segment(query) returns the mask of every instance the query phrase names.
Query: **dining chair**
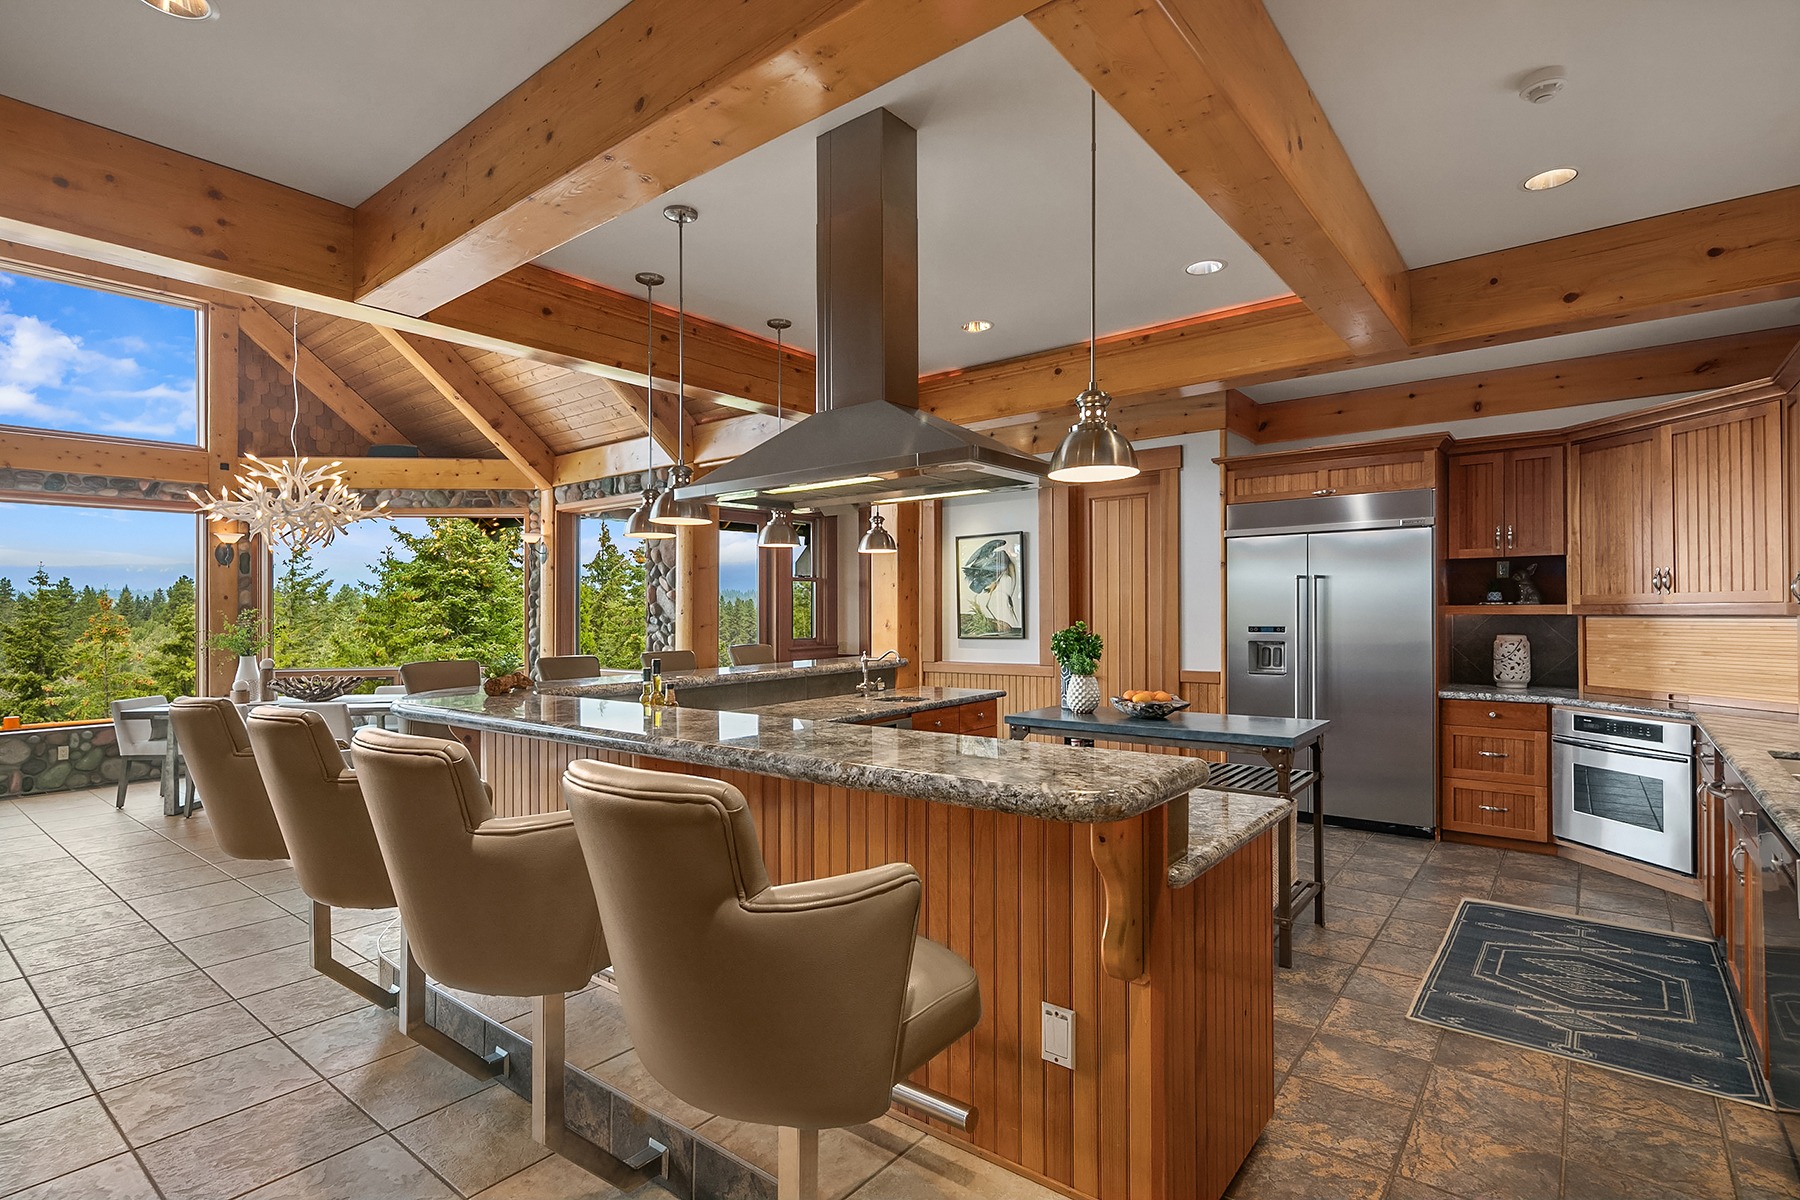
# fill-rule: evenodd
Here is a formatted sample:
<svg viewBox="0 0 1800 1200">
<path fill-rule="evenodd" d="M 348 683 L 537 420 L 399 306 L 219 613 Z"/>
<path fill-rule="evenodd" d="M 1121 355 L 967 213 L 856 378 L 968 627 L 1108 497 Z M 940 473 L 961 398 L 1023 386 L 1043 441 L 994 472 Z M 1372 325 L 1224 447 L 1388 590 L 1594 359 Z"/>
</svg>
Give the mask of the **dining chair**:
<svg viewBox="0 0 1800 1200">
<path fill-rule="evenodd" d="M 482 681 L 481 665 L 474 660 L 430 660 L 405 663 L 400 668 L 401 681 L 407 694 L 479 687 Z M 461 740 L 449 726 L 442 723 L 409 719 L 402 721 L 406 732 L 418 736 L 438 738 L 446 740 Z"/>
<path fill-rule="evenodd" d="M 642 667 L 652 667 L 655 661 L 660 661 L 663 674 L 695 670 L 697 665 L 695 653 L 690 650 L 645 651 L 642 656 Z"/>
<path fill-rule="evenodd" d="M 177 698 L 169 708 L 170 726 L 188 766 L 191 781 L 195 783 L 221 849 L 233 858 L 256 861 L 287 860 L 287 848 L 257 765 L 245 723 L 236 705 L 227 698 Z"/>
<path fill-rule="evenodd" d="M 167 706 L 168 702 L 165 696 L 155 695 L 113 700 L 109 706 L 120 763 L 120 770 L 115 806 L 122 810 L 130 780 L 129 765 L 132 760 L 153 759 L 160 767 L 165 761 L 168 748 L 166 737 L 154 737 L 154 723 L 150 717 L 133 718 L 128 714 L 137 709 Z M 178 794 L 184 773 L 182 762 L 178 755 L 176 762 L 176 777 L 172 786 Z M 194 794 L 192 776 L 187 774 L 187 806 L 191 811 Z"/>
<path fill-rule="evenodd" d="M 599 659 L 593 655 L 569 655 L 565 656 L 540 656 L 537 663 L 537 677 L 540 682 L 590 678 L 598 676 L 602 669 Z"/>
<path fill-rule="evenodd" d="M 729 782 L 578 759 L 564 773 L 563 792 L 592 880 L 630 1036 L 646 1071 L 678 1099 L 721 1118 L 778 1127 L 779 1200 L 817 1200 L 818 1131 L 874 1121 L 894 1102 L 928 1101 L 939 1112 L 957 1111 L 965 1128 L 972 1114 L 956 1102 L 905 1083 L 906 1078 L 977 1026 L 982 1007 L 975 969 L 942 944 L 917 936 L 923 884 L 911 865 L 896 862 L 844 875 L 771 886 L 745 797 Z"/>
<path fill-rule="evenodd" d="M 752 643 L 731 646 L 728 650 L 733 666 L 768 664 L 775 662 L 775 650 L 771 644 L 761 643 Z"/>
</svg>

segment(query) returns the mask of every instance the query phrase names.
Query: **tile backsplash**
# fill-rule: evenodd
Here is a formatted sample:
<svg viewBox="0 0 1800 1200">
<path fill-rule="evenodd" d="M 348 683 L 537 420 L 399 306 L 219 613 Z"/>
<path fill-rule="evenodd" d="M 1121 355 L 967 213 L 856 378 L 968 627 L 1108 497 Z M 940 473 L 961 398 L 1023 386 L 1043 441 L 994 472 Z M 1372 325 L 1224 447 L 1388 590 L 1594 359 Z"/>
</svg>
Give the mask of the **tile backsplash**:
<svg viewBox="0 0 1800 1200">
<path fill-rule="evenodd" d="M 1523 634 L 1530 640 L 1533 682 L 1544 687 L 1579 687 L 1578 617 L 1566 616 L 1512 615 L 1499 608 L 1491 615 L 1458 615 L 1451 618 L 1449 657 L 1449 682 L 1461 684 L 1493 684 L 1493 640 L 1499 634 Z"/>
</svg>

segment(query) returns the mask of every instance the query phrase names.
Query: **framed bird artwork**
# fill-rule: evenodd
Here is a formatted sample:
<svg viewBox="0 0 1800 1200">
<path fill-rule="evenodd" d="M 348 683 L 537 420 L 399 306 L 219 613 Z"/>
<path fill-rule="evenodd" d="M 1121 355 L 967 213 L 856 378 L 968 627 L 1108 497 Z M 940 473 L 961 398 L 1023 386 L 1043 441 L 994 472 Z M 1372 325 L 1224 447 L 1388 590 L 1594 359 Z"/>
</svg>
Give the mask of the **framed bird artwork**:
<svg viewBox="0 0 1800 1200">
<path fill-rule="evenodd" d="M 1025 625 L 1027 577 L 1023 555 L 1023 532 L 1007 532 L 955 538 L 958 637 L 966 639 L 1025 639 Z"/>
</svg>

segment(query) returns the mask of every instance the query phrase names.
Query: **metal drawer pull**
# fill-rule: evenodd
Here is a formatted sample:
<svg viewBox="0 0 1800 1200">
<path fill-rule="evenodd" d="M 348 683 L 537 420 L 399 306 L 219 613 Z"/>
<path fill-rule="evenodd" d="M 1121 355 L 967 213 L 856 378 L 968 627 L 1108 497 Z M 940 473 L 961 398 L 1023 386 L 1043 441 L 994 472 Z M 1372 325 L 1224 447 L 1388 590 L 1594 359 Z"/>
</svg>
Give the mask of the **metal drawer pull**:
<svg viewBox="0 0 1800 1200">
<path fill-rule="evenodd" d="M 1337 489 L 1331 488 L 1315 489 L 1311 494 L 1317 497 L 1336 495 Z"/>
<path fill-rule="evenodd" d="M 1478 810 L 1487 812 L 1500 813 L 1506 813 L 1510 811 L 1509 807 L 1497 806 L 1482 804 L 1476 806 Z"/>
<path fill-rule="evenodd" d="M 1477 756 L 1495 759 L 1507 759 L 1511 757 L 1509 753 L 1488 751 L 1477 751 Z"/>
<path fill-rule="evenodd" d="M 1489 719 L 1501 719 L 1501 714 L 1497 711 L 1490 711 L 1487 715 Z"/>
<path fill-rule="evenodd" d="M 1744 867 L 1740 862 L 1740 854 L 1747 860 L 1748 848 L 1745 843 L 1740 841 L 1733 848 L 1729 857 L 1728 862 L 1731 868 L 1736 874 L 1739 884 L 1745 881 Z"/>
<path fill-rule="evenodd" d="M 1502 540 L 1502 527 L 1496 524 L 1494 535 L 1494 545 L 1497 550 L 1501 548 Z"/>
</svg>

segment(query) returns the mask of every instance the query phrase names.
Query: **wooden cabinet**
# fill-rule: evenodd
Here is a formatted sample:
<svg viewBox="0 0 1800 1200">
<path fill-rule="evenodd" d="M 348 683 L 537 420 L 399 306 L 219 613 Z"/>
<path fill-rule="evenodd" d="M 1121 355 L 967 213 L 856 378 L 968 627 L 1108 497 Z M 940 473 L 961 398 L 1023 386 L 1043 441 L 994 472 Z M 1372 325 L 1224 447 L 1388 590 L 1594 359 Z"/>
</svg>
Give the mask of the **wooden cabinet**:
<svg viewBox="0 0 1800 1200">
<path fill-rule="evenodd" d="M 1228 504 L 1349 494 L 1428 489 L 1438 487 L 1442 450 L 1448 439 L 1432 436 L 1358 445 L 1321 447 L 1297 452 L 1223 459 L 1224 493 Z"/>
<path fill-rule="evenodd" d="M 1446 558 L 1491 558 L 1518 555 L 1560 555 L 1565 552 L 1564 489 L 1564 449 L 1558 445 L 1452 456 L 1448 461 L 1448 522 L 1445 536 Z"/>
<path fill-rule="evenodd" d="M 1787 606 L 1787 533 L 1782 460 L 1782 404 L 1769 399 L 1575 443 L 1571 449 L 1576 499 L 1571 546 L 1571 603 L 1586 606 L 1631 607 L 1747 605 Z"/>
<path fill-rule="evenodd" d="M 1722 765 L 1716 748 L 1703 741 L 1697 756 L 1697 777 L 1699 781 L 1696 799 L 1696 874 L 1715 938 L 1724 938 L 1726 927 L 1725 865 L 1728 854 L 1725 820 Z"/>
<path fill-rule="evenodd" d="M 1724 880 L 1726 903 L 1725 939 L 1728 965 L 1743 1003 L 1748 1029 L 1766 1070 L 1768 1050 L 1767 987 L 1762 916 L 1762 886 L 1760 865 L 1755 845 L 1728 821 L 1726 826 L 1730 841 Z M 1746 796 L 1743 803 L 1755 803 Z"/>
<path fill-rule="evenodd" d="M 1441 749 L 1440 825 L 1447 831 L 1538 843 L 1550 842 L 1548 708 L 1540 704 L 1445 700 L 1440 707 Z"/>
<path fill-rule="evenodd" d="M 911 719 L 911 729 L 941 733 L 955 733 L 971 736 L 998 737 L 997 701 L 991 699 L 916 713 Z"/>
</svg>

